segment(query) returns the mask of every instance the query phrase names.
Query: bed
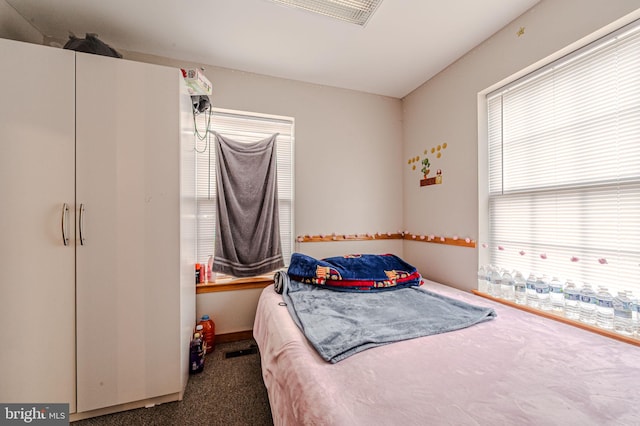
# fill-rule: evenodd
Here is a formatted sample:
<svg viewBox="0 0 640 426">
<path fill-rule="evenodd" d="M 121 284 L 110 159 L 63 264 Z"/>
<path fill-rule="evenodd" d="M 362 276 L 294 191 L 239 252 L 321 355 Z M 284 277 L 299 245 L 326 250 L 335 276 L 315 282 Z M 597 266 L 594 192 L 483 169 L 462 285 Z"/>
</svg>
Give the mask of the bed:
<svg viewBox="0 0 640 426">
<path fill-rule="evenodd" d="M 433 292 L 481 307 L 491 308 L 498 314 L 495 318 L 459 330 L 405 340 L 364 350 L 333 363 L 325 360 L 309 342 L 291 317 L 282 295 L 276 292 L 273 285 L 265 288 L 259 299 L 254 326 L 254 336 L 260 351 L 263 377 L 268 393 L 275 425 L 596 425 L 640 425 L 640 348 L 507 306 L 425 279 L 423 287 Z"/>
</svg>

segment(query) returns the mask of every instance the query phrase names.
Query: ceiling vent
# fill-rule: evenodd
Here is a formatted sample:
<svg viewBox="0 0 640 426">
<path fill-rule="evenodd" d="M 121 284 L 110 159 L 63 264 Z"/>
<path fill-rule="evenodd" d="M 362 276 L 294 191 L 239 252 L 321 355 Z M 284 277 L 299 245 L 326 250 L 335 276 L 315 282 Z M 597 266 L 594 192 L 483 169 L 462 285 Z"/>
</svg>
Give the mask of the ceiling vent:
<svg viewBox="0 0 640 426">
<path fill-rule="evenodd" d="M 375 11 L 382 0 L 271 0 L 274 2 L 303 9 L 312 12 L 358 25 L 365 26 Z"/>
</svg>

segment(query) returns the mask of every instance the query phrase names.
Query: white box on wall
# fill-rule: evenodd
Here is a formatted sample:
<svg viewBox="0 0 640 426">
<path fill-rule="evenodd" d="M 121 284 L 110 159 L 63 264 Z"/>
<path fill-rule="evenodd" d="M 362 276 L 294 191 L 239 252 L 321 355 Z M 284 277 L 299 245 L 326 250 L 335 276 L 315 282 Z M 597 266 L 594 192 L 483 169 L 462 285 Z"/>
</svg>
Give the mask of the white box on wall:
<svg viewBox="0 0 640 426">
<path fill-rule="evenodd" d="M 182 69 L 183 76 L 187 85 L 188 90 L 190 95 L 212 95 L 212 85 L 210 81 L 204 75 L 201 70 L 195 69 Z"/>
</svg>

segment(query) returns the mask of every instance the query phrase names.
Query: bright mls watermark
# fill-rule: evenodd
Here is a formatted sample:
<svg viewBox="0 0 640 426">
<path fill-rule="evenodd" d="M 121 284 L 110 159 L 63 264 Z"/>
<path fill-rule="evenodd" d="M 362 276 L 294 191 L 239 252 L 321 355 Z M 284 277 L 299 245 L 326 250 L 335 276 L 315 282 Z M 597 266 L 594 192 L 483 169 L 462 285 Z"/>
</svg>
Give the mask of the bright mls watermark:
<svg viewBox="0 0 640 426">
<path fill-rule="evenodd" d="M 69 425 L 69 404 L 64 403 L 42 404 L 4 404 L 0 403 L 0 425 L 11 425 L 26 424 L 54 426 Z"/>
</svg>

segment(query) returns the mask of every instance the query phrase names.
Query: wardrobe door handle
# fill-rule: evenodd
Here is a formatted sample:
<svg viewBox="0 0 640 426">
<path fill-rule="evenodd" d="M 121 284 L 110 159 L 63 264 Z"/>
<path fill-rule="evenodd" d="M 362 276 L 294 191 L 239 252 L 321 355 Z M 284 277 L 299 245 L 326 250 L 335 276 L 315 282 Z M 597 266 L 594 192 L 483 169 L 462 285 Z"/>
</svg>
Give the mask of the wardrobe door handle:
<svg viewBox="0 0 640 426">
<path fill-rule="evenodd" d="M 69 237 L 67 236 L 68 232 L 69 223 L 68 222 L 69 211 L 69 207 L 67 203 L 63 203 L 62 212 L 61 228 L 63 244 L 66 246 L 69 244 Z"/>
<path fill-rule="evenodd" d="M 83 236 L 84 220 L 84 213 L 85 209 L 84 204 L 80 204 L 79 215 L 79 233 L 80 245 L 84 245 L 85 241 L 84 234 Z"/>
</svg>

